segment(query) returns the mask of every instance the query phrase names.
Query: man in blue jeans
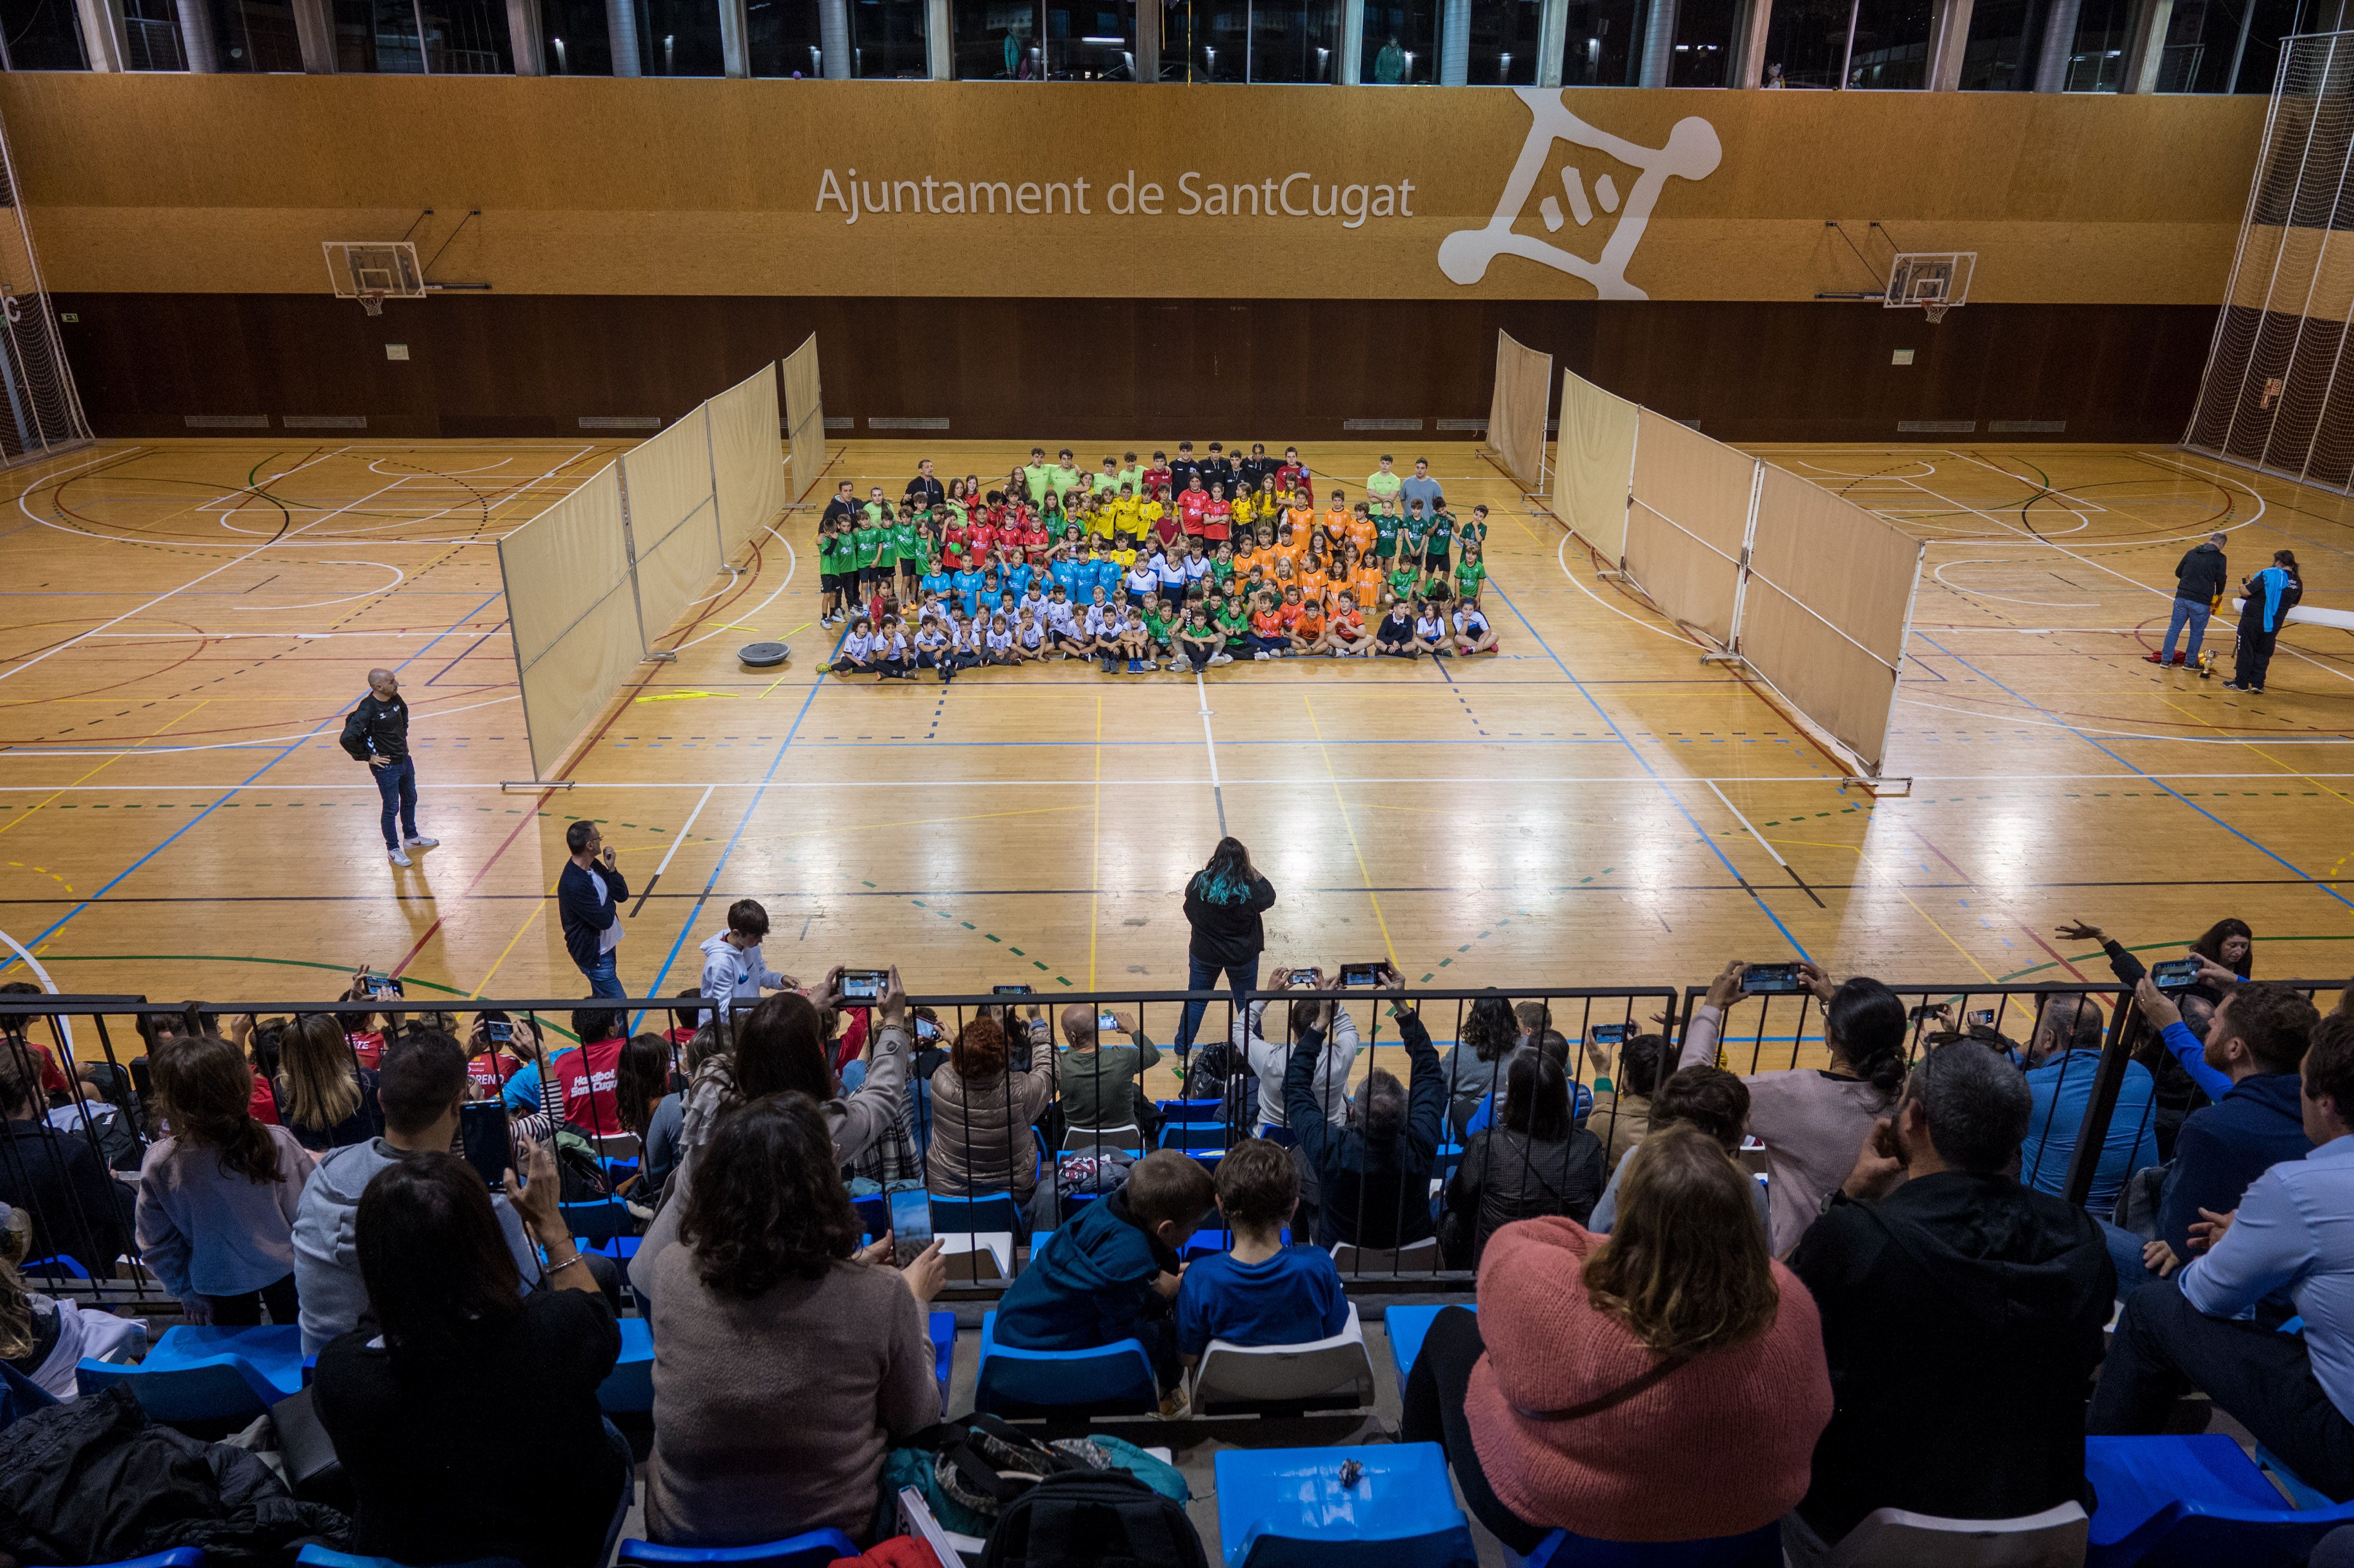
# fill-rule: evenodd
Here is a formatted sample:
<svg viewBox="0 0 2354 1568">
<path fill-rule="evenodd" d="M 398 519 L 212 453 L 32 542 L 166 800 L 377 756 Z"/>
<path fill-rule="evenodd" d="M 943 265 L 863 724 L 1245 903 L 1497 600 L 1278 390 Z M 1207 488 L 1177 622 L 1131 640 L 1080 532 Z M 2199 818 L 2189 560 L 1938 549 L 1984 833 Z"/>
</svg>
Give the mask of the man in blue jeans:
<svg viewBox="0 0 2354 1568">
<path fill-rule="evenodd" d="M 2197 665 L 2213 603 L 2228 581 L 2228 567 L 2223 549 L 2227 537 L 2219 532 L 2185 553 L 2176 567 L 2177 582 L 2168 630 L 2160 650 L 2146 657 L 2150 663 Z M 2190 630 L 2186 652 L 2177 655 L 2174 643 L 2187 623 Z"/>
<path fill-rule="evenodd" d="M 383 800 L 381 826 L 390 863 L 402 868 L 413 864 L 404 847 L 427 848 L 438 846 L 439 840 L 420 834 L 416 820 L 417 796 L 414 764 L 407 745 L 408 713 L 393 672 L 378 667 L 368 672 L 369 692 L 347 717 L 339 740 L 347 754 L 370 765 Z"/>
<path fill-rule="evenodd" d="M 630 896 L 630 888 L 618 868 L 614 850 L 603 845 L 597 826 L 588 821 L 575 821 L 566 830 L 570 859 L 559 876 L 557 894 L 567 953 L 589 981 L 594 996 L 623 999 L 627 994 L 618 979 L 616 950 L 621 938 L 620 906 Z"/>
</svg>

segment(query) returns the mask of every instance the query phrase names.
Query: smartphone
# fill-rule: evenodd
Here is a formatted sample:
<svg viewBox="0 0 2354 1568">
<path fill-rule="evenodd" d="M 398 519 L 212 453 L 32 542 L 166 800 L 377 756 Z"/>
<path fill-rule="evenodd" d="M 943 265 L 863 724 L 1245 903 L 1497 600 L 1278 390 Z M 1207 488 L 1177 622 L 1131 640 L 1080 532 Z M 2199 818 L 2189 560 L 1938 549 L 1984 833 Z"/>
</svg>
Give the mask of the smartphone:
<svg viewBox="0 0 2354 1568">
<path fill-rule="evenodd" d="M 1988 1027 L 1994 1027 L 1997 1012 L 1991 1008 L 1972 1011 L 1967 1016 L 1969 1023 Z"/>
<path fill-rule="evenodd" d="M 1120 1033 L 1116 1016 L 1108 1011 L 1099 1012 L 1097 1023 L 1099 1032 L 1108 1033 Z"/>
<path fill-rule="evenodd" d="M 889 979 L 887 970 L 871 969 L 846 969 L 842 976 L 840 996 L 847 1002 L 880 1001 L 888 990 Z"/>
<path fill-rule="evenodd" d="M 491 1043 L 504 1045 L 511 1043 L 514 1037 L 514 1030 L 512 1024 L 504 1022 L 486 1021 L 483 1025 L 485 1039 Z"/>
<path fill-rule="evenodd" d="M 1907 1015 L 1911 1022 L 1917 1022 L 1934 1020 L 1940 1016 L 1941 1004 L 1931 1002 L 1925 1002 L 1913 1007 Z"/>
<path fill-rule="evenodd" d="M 1343 989 L 1364 988 L 1376 988 L 1381 982 L 1381 965 L 1377 963 L 1342 964 L 1341 970 L 1340 987 Z"/>
<path fill-rule="evenodd" d="M 894 1192 L 889 1196 L 889 1213 L 895 1260 L 902 1268 L 909 1264 L 929 1245 L 933 1236 L 928 1194 L 925 1190 Z"/>
<path fill-rule="evenodd" d="M 1770 994 L 1795 993 L 1805 988 L 1800 967 L 1795 963 L 1747 965 L 1743 975 L 1743 990 L 1749 994 Z"/>
<path fill-rule="evenodd" d="M 2200 969 L 2195 959 L 2184 959 L 2161 961 L 2150 967 L 2150 977 L 2154 985 L 2161 991 L 2186 990 L 2196 984 Z"/>
<path fill-rule="evenodd" d="M 364 977 L 370 997 L 376 1000 L 389 1000 L 402 997 L 404 993 L 400 981 L 391 976 L 370 971 Z"/>
<path fill-rule="evenodd" d="M 1024 995 L 1032 993 L 1033 988 L 1026 984 L 1002 984 L 992 986 L 991 993 L 995 995 Z"/>
<path fill-rule="evenodd" d="M 940 1030 L 930 1019 L 917 1018 L 915 1022 L 915 1030 L 917 1037 L 921 1040 L 935 1040 L 940 1037 Z"/>
<path fill-rule="evenodd" d="M 1622 1023 L 1595 1024 L 1590 1031 L 1590 1043 L 1596 1044 L 1622 1044 L 1629 1035 L 1631 1024 Z"/>
<path fill-rule="evenodd" d="M 1287 980 L 1287 989 L 1297 989 L 1314 990 L 1320 988 L 1320 979 L 1315 973 L 1308 971 L 1293 971 Z"/>
<path fill-rule="evenodd" d="M 504 1176 L 514 1160 L 508 1118 L 504 1104 L 496 1098 L 461 1105 L 460 1111 L 460 1133 L 464 1160 L 481 1174 L 492 1192 L 505 1192 Z"/>
</svg>

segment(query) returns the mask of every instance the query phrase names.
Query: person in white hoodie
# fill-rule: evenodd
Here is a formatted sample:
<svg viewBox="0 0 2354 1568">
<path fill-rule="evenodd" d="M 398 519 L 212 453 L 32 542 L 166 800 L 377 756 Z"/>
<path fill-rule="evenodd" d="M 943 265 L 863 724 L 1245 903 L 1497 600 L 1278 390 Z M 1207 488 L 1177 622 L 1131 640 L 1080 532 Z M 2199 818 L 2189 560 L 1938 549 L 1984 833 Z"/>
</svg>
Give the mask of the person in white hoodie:
<svg viewBox="0 0 2354 1568">
<path fill-rule="evenodd" d="M 762 990 L 794 990 L 799 982 L 767 967 L 759 946 L 770 928 L 765 907 L 756 900 L 742 899 L 730 906 L 727 928 L 699 945 L 704 957 L 700 993 L 716 1004 L 719 1012 L 728 1013 L 748 1010 L 759 1001 Z M 699 1022 L 711 1022 L 713 1014 L 705 1013 Z"/>
</svg>

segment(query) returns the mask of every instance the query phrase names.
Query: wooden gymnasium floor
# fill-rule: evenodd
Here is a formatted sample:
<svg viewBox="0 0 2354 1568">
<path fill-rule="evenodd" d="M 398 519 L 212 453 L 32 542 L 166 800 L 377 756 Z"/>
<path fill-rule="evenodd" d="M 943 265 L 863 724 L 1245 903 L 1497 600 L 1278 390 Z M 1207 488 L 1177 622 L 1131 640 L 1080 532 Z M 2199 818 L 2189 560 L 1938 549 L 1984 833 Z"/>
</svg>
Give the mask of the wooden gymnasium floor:
<svg viewBox="0 0 2354 1568">
<path fill-rule="evenodd" d="M 2255 927 L 2263 972 L 2328 977 L 2354 970 L 2354 647 L 2341 632 L 2292 631 L 2261 698 L 2147 665 L 2184 542 L 2227 528 L 2235 572 L 2296 548 L 2314 603 L 2354 600 L 2348 502 L 2168 450 L 2054 447 L 1776 448 L 1774 458 L 1882 511 L 1930 542 L 1888 771 L 1916 779 L 1910 797 L 1871 800 L 1767 705 L 1627 595 L 1467 445 L 1429 448 L 1453 502 L 1494 507 L 1492 608 L 1505 652 L 1478 663 L 1242 662 L 1195 680 L 1064 666 L 885 686 L 821 677 L 811 512 L 790 516 L 611 713 L 558 795 L 502 794 L 500 781 L 529 778 L 493 541 L 610 455 L 597 442 L 304 444 L 245 440 L 110 444 L 8 475 L 0 538 L 0 922 L 6 979 L 23 978 L 27 948 L 60 990 L 266 1001 L 329 996 L 362 963 L 404 974 L 412 996 L 578 995 L 550 896 L 574 814 L 599 819 L 643 900 L 620 956 L 632 994 L 682 988 L 730 899 L 758 896 L 777 924 L 768 954 L 789 971 L 897 961 L 916 990 L 1178 988 L 1185 978 L 1180 888 L 1223 830 L 1243 837 L 1281 892 L 1268 922 L 1270 962 L 1394 957 L 1408 978 L 1445 985 L 1697 981 L 1725 959 L 1809 954 L 1835 969 L 1935 984 L 2069 974 L 2086 959 L 2052 928 L 2082 916 L 2139 943 L 2183 941 L 2225 912 Z M 413 704 L 425 828 L 443 842 L 399 872 L 380 853 L 376 790 L 334 738 L 371 664 L 396 666 Z M 835 453 L 816 499 L 843 477 L 898 493 L 919 449 L 861 441 Z M 1013 443 L 929 446 L 942 473 L 1006 469 Z M 1357 495 L 1375 447 L 1311 448 L 1313 465 Z M 732 651 L 763 636 L 794 644 L 781 672 L 744 672 Z"/>
</svg>

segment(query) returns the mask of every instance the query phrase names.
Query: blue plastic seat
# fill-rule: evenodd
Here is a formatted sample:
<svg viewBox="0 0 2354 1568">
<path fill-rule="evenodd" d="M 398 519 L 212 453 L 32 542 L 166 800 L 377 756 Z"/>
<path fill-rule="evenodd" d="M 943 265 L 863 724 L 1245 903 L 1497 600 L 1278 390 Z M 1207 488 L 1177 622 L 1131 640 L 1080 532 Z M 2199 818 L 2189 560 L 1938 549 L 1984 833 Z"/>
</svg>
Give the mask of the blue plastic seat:
<svg viewBox="0 0 2354 1568">
<path fill-rule="evenodd" d="M 1223 1253 L 1231 1249 L 1232 1236 L 1229 1231 L 1204 1229 L 1193 1233 L 1183 1250 L 1182 1256 L 1189 1260 L 1196 1256 Z M 1288 1226 L 1281 1229 L 1280 1237 L 1283 1245 L 1289 1245 L 1293 1236 Z"/>
<path fill-rule="evenodd" d="M 164 1423 L 225 1420 L 258 1414 L 301 1390 L 304 1379 L 300 1329 L 294 1325 L 230 1328 L 177 1325 L 166 1330 L 143 1362 L 120 1364 L 84 1358 L 77 1367 L 77 1388 L 86 1396 L 117 1385 L 130 1387 L 151 1419 Z"/>
<path fill-rule="evenodd" d="M 618 1320 L 622 1348 L 614 1368 L 598 1389 L 600 1407 L 609 1414 L 651 1413 L 652 1401 L 652 1372 L 654 1356 L 650 1323 L 644 1318 L 625 1318 Z"/>
<path fill-rule="evenodd" d="M 620 1542 L 617 1563 L 652 1568 L 673 1568 L 677 1565 L 723 1564 L 732 1568 L 819 1568 L 838 1559 L 858 1556 L 859 1548 L 838 1530 L 824 1529 L 774 1542 L 740 1547 L 705 1548 L 663 1546 L 635 1539 Z"/>
<path fill-rule="evenodd" d="M 297 1563 L 306 1568 L 407 1568 L 395 1559 L 341 1552 L 313 1543 L 303 1547 L 296 1558 Z M 463 1563 L 444 1565 L 444 1568 L 524 1568 L 514 1558 L 488 1557 L 471 1560 Z"/>
<path fill-rule="evenodd" d="M 1106 1414 L 1157 1412 L 1160 1401 L 1157 1381 L 1149 1355 L 1140 1342 L 1131 1339 L 1087 1351 L 1032 1351 L 999 1345 L 994 1335 L 998 1314 L 991 1311 L 984 1315 L 975 1389 L 974 1411 L 1003 1416 L 1055 1414 Z"/>
<path fill-rule="evenodd" d="M 203 1568 L 205 1558 L 203 1552 L 198 1548 L 183 1547 L 158 1553 L 94 1566 L 94 1568 Z"/>
<path fill-rule="evenodd" d="M 1435 1443 L 1380 1446 L 1221 1451 L 1214 1459 L 1219 1528 L 1226 1568 L 1474 1568 L 1478 1559 L 1466 1516 L 1457 1508 L 1443 1450 Z M 1352 1460 L 1360 1467 L 1352 1486 L 1341 1486 L 1342 1467 Z"/>
<path fill-rule="evenodd" d="M 56 1255 L 28 1260 L 20 1266 L 19 1272 L 24 1277 L 54 1281 L 63 1278 L 83 1281 L 90 1279 L 89 1272 L 79 1260 L 68 1255 Z"/>
<path fill-rule="evenodd" d="M 1236 1140 L 1237 1135 L 1221 1122 L 1167 1122 L 1161 1128 L 1160 1147 L 1178 1149 L 1188 1151 L 1224 1151 L 1230 1142 Z"/>
<path fill-rule="evenodd" d="M 1433 1321 L 1445 1308 L 1441 1305 L 1390 1306 L 1384 1309 L 1384 1326 L 1397 1382 L 1402 1393 Z M 1476 1302 L 1455 1303 L 1477 1313 Z"/>
<path fill-rule="evenodd" d="M 592 1244 L 601 1244 L 635 1229 L 635 1222 L 622 1200 L 618 1198 L 561 1203 L 559 1209 L 573 1236 Z"/>
<path fill-rule="evenodd" d="M 2219 1433 L 2190 1436 L 2093 1436 L 2086 1439 L 2086 1473 L 2098 1499 L 2088 1539 L 2087 1568 L 2197 1568 L 2228 1563 L 2232 1568 L 2288 1568 L 2302 1562 L 2322 1535 L 2354 1520 L 2354 1503 L 2304 1510 L 2292 1509 L 2232 1438 Z"/>
<path fill-rule="evenodd" d="M 1026 1229 L 1019 1205 L 1010 1192 L 960 1198 L 933 1195 L 929 1201 L 934 1235 L 970 1233 L 995 1233 L 1020 1234 Z"/>
<path fill-rule="evenodd" d="M 1518 1563 L 1524 1568 L 1782 1568 L 1785 1561 L 1779 1520 L 1744 1534 L 1671 1542 L 1632 1542 L 1599 1540 L 1556 1530 L 1525 1560 L 1505 1552 L 1507 1564 Z"/>
<path fill-rule="evenodd" d="M 943 1414 L 947 1411 L 956 1335 L 956 1319 L 953 1311 L 933 1311 L 928 1314 L 928 1330 L 935 1355 L 936 1375 Z"/>
</svg>

